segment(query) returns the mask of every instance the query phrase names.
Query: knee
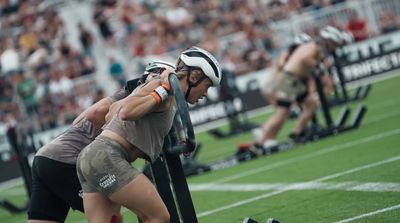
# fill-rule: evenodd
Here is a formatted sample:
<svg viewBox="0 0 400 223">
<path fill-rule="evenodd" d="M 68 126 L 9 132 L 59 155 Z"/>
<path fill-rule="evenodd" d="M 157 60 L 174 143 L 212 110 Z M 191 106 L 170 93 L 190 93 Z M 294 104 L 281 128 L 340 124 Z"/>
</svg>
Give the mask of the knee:
<svg viewBox="0 0 400 223">
<path fill-rule="evenodd" d="M 306 103 L 304 107 L 305 110 L 313 111 L 317 108 L 318 104 L 318 102 L 314 99 L 310 98 L 310 99 L 306 101 Z"/>
<path fill-rule="evenodd" d="M 161 210 L 156 213 L 155 214 L 154 212 L 152 216 L 143 216 L 139 217 L 143 222 L 144 223 L 169 223 L 170 219 L 170 216 L 168 211 L 166 210 L 168 209 L 163 209 L 165 210 Z"/>
<path fill-rule="evenodd" d="M 170 215 L 167 209 L 165 209 L 159 213 L 157 217 L 160 223 L 168 223 L 170 220 Z"/>
</svg>

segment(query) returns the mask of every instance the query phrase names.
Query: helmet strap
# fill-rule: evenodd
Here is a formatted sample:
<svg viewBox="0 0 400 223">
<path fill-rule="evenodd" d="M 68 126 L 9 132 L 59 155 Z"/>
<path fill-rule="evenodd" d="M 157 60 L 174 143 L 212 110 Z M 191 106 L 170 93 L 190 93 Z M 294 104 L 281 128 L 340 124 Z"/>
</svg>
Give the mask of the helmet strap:
<svg viewBox="0 0 400 223">
<path fill-rule="evenodd" d="M 207 78 L 206 75 L 202 74 L 204 75 L 198 80 L 194 83 L 193 84 L 190 80 L 190 77 L 192 69 L 191 67 L 188 67 L 188 72 L 187 76 L 186 81 L 188 85 L 188 88 L 185 95 L 185 99 L 187 100 L 191 90 L 193 87 L 197 87 L 203 80 Z"/>
</svg>

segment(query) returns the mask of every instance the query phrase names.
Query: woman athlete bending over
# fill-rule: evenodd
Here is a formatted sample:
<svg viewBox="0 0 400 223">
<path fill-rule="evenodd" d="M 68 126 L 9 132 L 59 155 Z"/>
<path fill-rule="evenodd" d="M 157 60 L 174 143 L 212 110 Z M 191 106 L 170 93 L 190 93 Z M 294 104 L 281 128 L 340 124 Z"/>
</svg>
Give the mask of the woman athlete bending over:
<svg viewBox="0 0 400 223">
<path fill-rule="evenodd" d="M 112 102 L 117 101 L 129 95 L 139 82 L 143 83 L 148 79 L 154 78 L 154 75 L 159 75 L 160 69 L 175 69 L 174 65 L 162 61 L 158 61 L 149 64 L 141 78 L 128 81 L 125 88 L 119 91 L 113 95 L 105 98 L 93 105 L 77 117 L 71 126 L 64 132 L 55 139 L 40 149 L 35 156 L 32 168 L 33 183 L 32 190 L 32 194 L 28 211 L 28 223 L 37 223 L 64 222 L 70 208 L 83 212 L 82 190 L 76 172 L 76 161 L 78 156 L 82 149 L 94 140 L 97 135 L 101 133 L 101 128 L 105 122 L 105 117 Z M 120 218 L 119 210 L 115 210 L 114 214 L 117 221 L 121 221 Z"/>
<path fill-rule="evenodd" d="M 174 97 L 170 96 L 170 89 L 168 77 L 174 71 L 166 70 L 160 75 L 160 79 L 155 79 L 139 86 L 126 98 L 113 104 L 107 117 L 110 121 L 104 128 L 103 132 L 89 145 L 83 150 L 78 159 L 77 166 L 78 175 L 83 189 L 85 215 L 90 223 L 109 223 L 116 210 L 123 206 L 134 212 L 143 223 L 169 222 L 169 213 L 153 184 L 141 173 L 130 164 L 138 158 L 143 158 L 152 162 L 160 155 L 164 138 L 171 128 L 176 110 Z M 181 54 L 178 59 L 177 64 L 176 75 L 180 82 L 180 86 L 185 95 L 186 101 L 191 104 L 195 103 L 201 98 L 206 96 L 209 87 L 219 85 L 221 77 L 219 64 L 209 52 L 196 47 L 192 47 Z"/>
</svg>

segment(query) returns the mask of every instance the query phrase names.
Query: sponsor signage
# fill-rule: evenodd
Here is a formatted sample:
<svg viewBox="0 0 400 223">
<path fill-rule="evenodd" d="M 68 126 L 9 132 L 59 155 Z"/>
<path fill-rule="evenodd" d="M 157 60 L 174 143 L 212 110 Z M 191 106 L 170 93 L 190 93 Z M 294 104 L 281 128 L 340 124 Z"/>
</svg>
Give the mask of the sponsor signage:
<svg viewBox="0 0 400 223">
<path fill-rule="evenodd" d="M 190 106 L 190 115 L 193 125 L 197 126 L 221 119 L 227 118 L 229 114 L 236 112 L 250 111 L 267 105 L 259 90 L 260 86 L 266 75 L 269 75 L 269 69 L 265 69 L 248 75 L 237 77 L 236 82 L 237 91 L 229 103 L 225 103 L 219 99 L 218 89 L 214 88 L 210 89 L 207 97 L 194 106 Z"/>
<path fill-rule="evenodd" d="M 225 104 L 224 102 L 220 101 L 215 102 L 208 100 L 201 106 L 192 107 L 190 110 L 190 114 L 191 120 L 193 125 L 196 126 L 220 119 L 227 118 L 229 113 L 240 112 L 253 110 L 267 105 L 260 93 L 259 90 L 249 89 L 248 91 L 241 93 L 228 103 Z"/>
<path fill-rule="evenodd" d="M 343 66 L 341 69 L 346 81 L 348 82 L 371 76 L 400 68 L 400 48 L 389 52 L 384 52 L 383 54 L 374 56 L 368 59 L 362 60 Z"/>
<path fill-rule="evenodd" d="M 346 46 L 336 52 L 339 57 L 342 58 L 341 65 L 342 63 L 341 70 L 345 78 L 346 82 L 357 80 L 400 68 L 400 31 L 399 31 L 369 39 L 365 41 Z"/>
</svg>

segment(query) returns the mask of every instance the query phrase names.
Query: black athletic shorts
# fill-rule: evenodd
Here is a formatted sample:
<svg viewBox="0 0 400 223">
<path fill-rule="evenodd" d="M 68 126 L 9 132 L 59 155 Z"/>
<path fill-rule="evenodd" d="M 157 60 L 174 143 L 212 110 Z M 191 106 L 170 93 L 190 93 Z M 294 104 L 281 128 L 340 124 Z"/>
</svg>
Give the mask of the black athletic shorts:
<svg viewBox="0 0 400 223">
<path fill-rule="evenodd" d="M 301 105 L 302 104 L 303 104 L 308 95 L 308 92 L 303 92 L 305 93 L 302 93 L 296 96 L 296 99 L 295 99 L 297 103 Z M 277 103 L 277 105 L 281 107 L 283 107 L 289 109 L 292 103 L 291 101 L 279 100 L 278 98 Z"/>
<path fill-rule="evenodd" d="M 32 193 L 28 211 L 28 220 L 49 220 L 61 222 L 64 222 L 70 208 L 83 212 L 83 203 L 81 186 L 77 176 L 76 166 L 74 165 L 64 163 L 40 156 L 36 156 L 32 166 Z"/>
</svg>

